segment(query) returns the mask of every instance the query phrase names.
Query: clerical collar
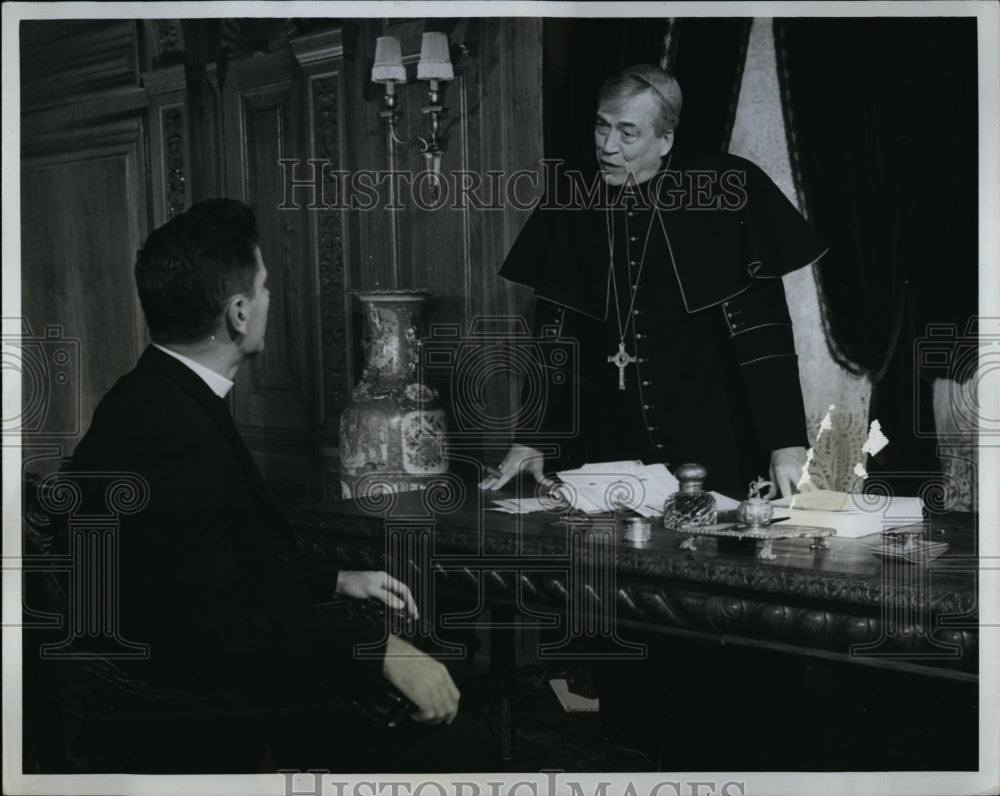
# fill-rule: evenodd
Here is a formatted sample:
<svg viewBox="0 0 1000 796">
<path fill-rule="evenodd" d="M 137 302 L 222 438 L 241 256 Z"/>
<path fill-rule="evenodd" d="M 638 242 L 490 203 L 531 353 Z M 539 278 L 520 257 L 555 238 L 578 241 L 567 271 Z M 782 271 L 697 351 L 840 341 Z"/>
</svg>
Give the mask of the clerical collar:
<svg viewBox="0 0 1000 796">
<path fill-rule="evenodd" d="M 220 398 L 225 398 L 229 391 L 233 386 L 234 382 L 197 362 L 157 343 L 153 343 L 154 347 L 176 359 L 188 367 L 203 380 L 212 391 Z"/>
</svg>

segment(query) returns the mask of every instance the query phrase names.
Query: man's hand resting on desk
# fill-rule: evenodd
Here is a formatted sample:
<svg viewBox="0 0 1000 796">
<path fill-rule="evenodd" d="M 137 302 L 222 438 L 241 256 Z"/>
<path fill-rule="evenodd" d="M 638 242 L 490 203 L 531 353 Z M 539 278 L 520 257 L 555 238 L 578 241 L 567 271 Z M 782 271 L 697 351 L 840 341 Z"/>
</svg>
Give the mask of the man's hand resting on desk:
<svg viewBox="0 0 1000 796">
<path fill-rule="evenodd" d="M 490 469 L 490 475 L 479 483 L 479 488 L 487 490 L 499 490 L 522 470 L 527 470 L 535 478 L 536 482 L 547 485 L 551 483 L 543 474 L 544 455 L 531 447 L 518 444 L 514 444 L 509 450 L 498 470 Z"/>
<path fill-rule="evenodd" d="M 807 453 L 805 447 L 790 447 L 772 450 L 770 468 L 770 480 L 772 485 L 764 497 L 769 500 L 776 497 L 779 490 L 781 497 L 787 497 L 796 493 L 802 470 L 807 460 Z"/>
<path fill-rule="evenodd" d="M 384 676 L 419 708 L 419 713 L 411 715 L 415 721 L 428 724 L 451 723 L 457 714 L 460 694 L 445 666 L 411 645 L 394 635 L 389 635 L 387 643 L 383 671 Z"/>
<path fill-rule="evenodd" d="M 339 571 L 335 593 L 357 599 L 375 598 L 380 600 L 390 608 L 399 610 L 404 609 L 413 620 L 418 618 L 417 606 L 407 586 L 383 571 Z"/>
</svg>

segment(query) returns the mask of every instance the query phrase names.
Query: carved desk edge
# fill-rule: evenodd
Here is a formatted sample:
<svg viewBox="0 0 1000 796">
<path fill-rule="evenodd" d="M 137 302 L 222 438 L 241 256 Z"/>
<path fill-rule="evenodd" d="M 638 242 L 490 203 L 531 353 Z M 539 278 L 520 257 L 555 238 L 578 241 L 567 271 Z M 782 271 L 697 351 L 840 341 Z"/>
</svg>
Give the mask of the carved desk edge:
<svg viewBox="0 0 1000 796">
<path fill-rule="evenodd" d="M 891 578 L 867 581 L 849 573 L 813 572 L 791 567 L 762 566 L 751 560 L 744 562 L 706 557 L 682 556 L 661 551 L 637 549 L 620 543 L 614 548 L 616 571 L 631 580 L 637 577 L 705 585 L 755 593 L 759 597 L 769 594 L 810 602 L 817 601 L 852 609 L 865 608 L 874 616 L 888 608 L 926 612 L 936 617 L 962 618 L 962 625 L 976 624 L 978 615 L 975 582 L 971 577 L 969 589 L 942 589 L 931 584 L 918 587 L 894 584 Z M 383 566 L 386 535 L 386 516 L 343 513 L 335 507 L 285 507 L 283 516 L 296 533 L 304 553 L 317 557 Z M 489 570 L 492 558 L 555 559 L 568 553 L 565 539 L 542 538 L 461 528 L 448 524 L 448 518 L 430 516 L 423 522 L 433 529 L 433 542 L 443 564 L 453 554 L 458 565 L 481 556 L 475 563 L 476 570 Z M 576 552 L 584 565 L 594 556 L 592 547 L 583 547 Z M 512 569 L 511 563 L 494 562 L 496 569 Z M 406 517 L 399 527 L 414 519 Z"/>
<path fill-rule="evenodd" d="M 565 544 L 534 538 L 521 558 L 513 556 L 515 546 L 501 534 L 485 534 L 492 557 L 479 555 L 480 532 L 443 528 L 429 521 L 423 525 L 434 528 L 434 544 L 442 550 L 477 553 L 455 557 L 453 566 L 447 554 L 430 563 L 437 590 L 479 594 L 480 607 L 504 605 L 565 613 L 571 605 L 597 616 L 615 616 L 597 635 L 606 643 L 617 644 L 616 627 L 627 626 L 649 631 L 704 637 L 793 652 L 975 681 L 978 668 L 978 633 L 966 621 L 951 627 L 933 625 L 935 617 L 926 615 L 926 605 L 904 611 L 868 604 L 878 599 L 878 592 L 863 589 L 847 592 L 848 603 L 837 599 L 838 591 L 806 579 L 798 583 L 811 584 L 812 597 L 803 587 L 793 590 L 794 580 L 759 582 L 732 576 L 739 564 L 722 567 L 696 566 L 690 579 L 683 566 L 675 577 L 669 568 L 649 576 L 619 557 L 623 577 L 615 578 L 612 606 L 600 590 L 572 583 L 554 559 L 549 567 L 545 556 L 565 554 Z M 303 554 L 361 568 L 386 568 L 405 580 L 420 576 L 429 562 L 387 562 L 385 517 L 346 515 L 322 509 L 291 509 L 285 514 L 297 534 Z M 532 560 L 541 566 L 518 568 L 516 562 Z"/>
</svg>

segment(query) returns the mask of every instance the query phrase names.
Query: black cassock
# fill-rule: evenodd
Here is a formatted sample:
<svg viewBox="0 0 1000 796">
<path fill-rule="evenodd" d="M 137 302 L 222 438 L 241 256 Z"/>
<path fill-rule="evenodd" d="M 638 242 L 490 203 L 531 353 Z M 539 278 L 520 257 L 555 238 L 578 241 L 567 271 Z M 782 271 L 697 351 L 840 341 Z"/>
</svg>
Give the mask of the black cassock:
<svg viewBox="0 0 1000 796">
<path fill-rule="evenodd" d="M 740 494 L 757 475 L 767 476 L 770 450 L 808 444 L 791 324 L 780 276 L 817 260 L 826 250 L 802 216 L 760 169 L 743 158 L 717 153 L 671 153 L 663 171 L 643 185 L 602 189 L 598 201 L 583 201 L 568 190 L 549 194 L 532 215 L 499 272 L 504 278 L 533 288 L 537 297 L 535 328 L 546 340 L 576 341 L 577 367 L 567 366 L 558 375 L 550 361 L 547 388 L 524 399 L 545 402 L 536 433 L 520 434 L 515 440 L 538 448 L 542 443 L 559 444 L 556 466 L 625 459 L 668 463 L 699 462 L 708 468 L 707 488 Z M 624 366 L 624 390 L 619 389 L 620 368 L 608 359 L 618 353 L 623 341 L 625 354 L 637 359 Z M 565 377 L 573 389 L 551 388 Z"/>
</svg>

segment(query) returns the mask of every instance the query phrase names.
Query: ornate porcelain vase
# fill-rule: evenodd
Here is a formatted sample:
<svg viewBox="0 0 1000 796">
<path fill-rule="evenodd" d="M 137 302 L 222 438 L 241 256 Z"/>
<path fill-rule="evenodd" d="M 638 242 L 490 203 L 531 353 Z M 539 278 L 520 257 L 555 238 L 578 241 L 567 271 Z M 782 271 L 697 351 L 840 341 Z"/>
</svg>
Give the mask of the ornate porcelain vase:
<svg viewBox="0 0 1000 796">
<path fill-rule="evenodd" d="M 446 416 L 435 391 L 416 381 L 419 353 L 416 326 L 426 300 L 432 295 L 429 291 L 407 290 L 377 290 L 354 293 L 363 305 L 367 325 L 366 360 L 362 377 L 349 396 L 340 419 L 341 493 L 344 498 L 390 491 L 396 492 L 423 489 L 438 475 L 447 472 L 448 461 Z"/>
</svg>

